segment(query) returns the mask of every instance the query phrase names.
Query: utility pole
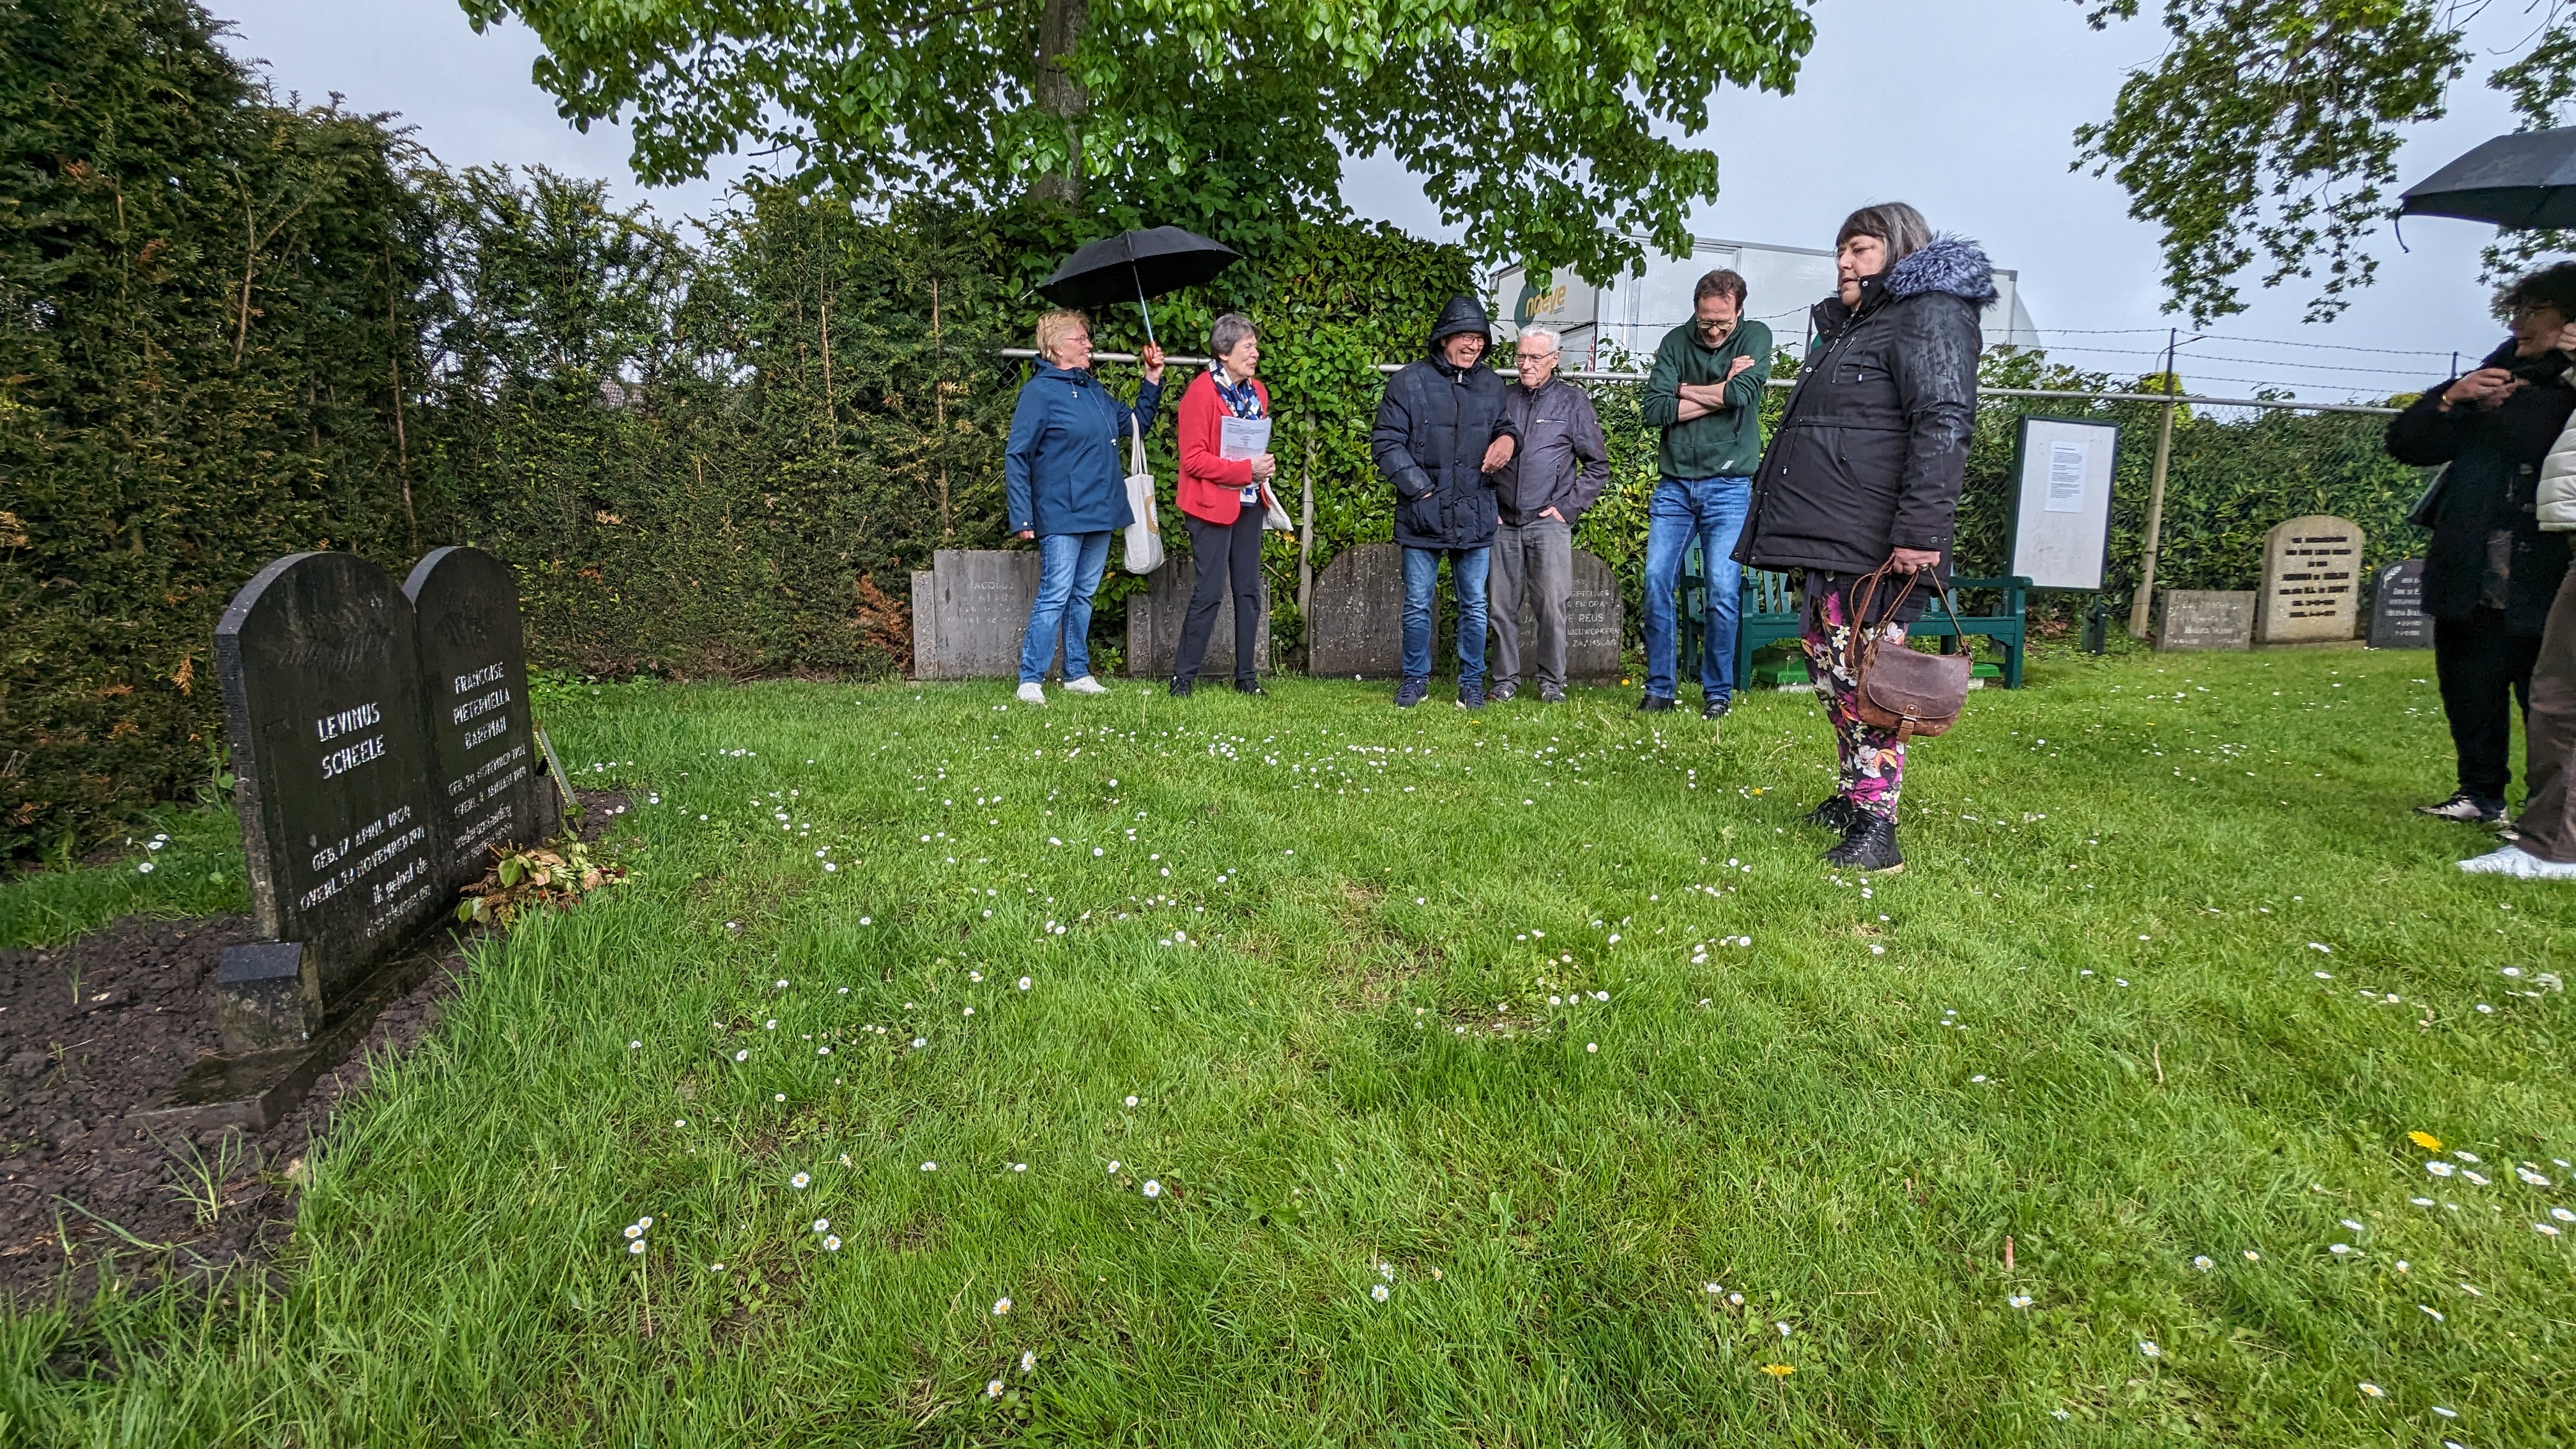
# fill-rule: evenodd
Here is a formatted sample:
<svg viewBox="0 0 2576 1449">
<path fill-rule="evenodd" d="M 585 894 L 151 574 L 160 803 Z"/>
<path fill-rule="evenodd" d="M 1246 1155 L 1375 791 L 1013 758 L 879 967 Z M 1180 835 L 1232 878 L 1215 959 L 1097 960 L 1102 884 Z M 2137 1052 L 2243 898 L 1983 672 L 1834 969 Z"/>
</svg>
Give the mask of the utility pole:
<svg viewBox="0 0 2576 1449">
<path fill-rule="evenodd" d="M 2144 539 L 2140 581 L 2132 605 L 2129 631 L 2134 638 L 2148 637 L 2162 512 L 2166 487 L 2178 388 L 2174 371 L 2178 329 L 2170 329 L 2163 375 L 2164 390 L 2168 399 L 2163 408 L 2151 477 L 2151 494 Z"/>
</svg>

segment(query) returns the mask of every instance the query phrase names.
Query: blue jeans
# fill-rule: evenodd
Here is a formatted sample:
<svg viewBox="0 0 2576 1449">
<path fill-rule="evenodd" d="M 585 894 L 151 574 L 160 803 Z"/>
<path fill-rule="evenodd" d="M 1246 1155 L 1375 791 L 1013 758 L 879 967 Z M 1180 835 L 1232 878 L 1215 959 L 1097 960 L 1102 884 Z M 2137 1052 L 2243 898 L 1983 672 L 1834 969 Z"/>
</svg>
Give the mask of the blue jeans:
<svg viewBox="0 0 2576 1449">
<path fill-rule="evenodd" d="M 1099 588 L 1113 533 L 1107 530 L 1087 533 L 1042 535 L 1038 540 L 1041 566 L 1040 581 L 1025 634 L 1019 669 L 1021 684 L 1042 682 L 1054 658 L 1061 634 L 1064 680 L 1080 679 L 1090 674 L 1087 639 L 1095 595 Z"/>
<path fill-rule="evenodd" d="M 1734 677 L 1742 569 L 1731 557 L 1749 509 L 1750 478 L 1739 476 L 1693 480 L 1661 479 L 1650 501 L 1643 593 L 1643 627 L 1647 694 L 1668 699 L 1676 696 L 1676 594 L 1683 557 L 1694 535 L 1700 543 L 1708 585 L 1700 679 L 1704 697 L 1714 700 L 1730 699 L 1738 684 Z"/>
<path fill-rule="evenodd" d="M 1407 546 L 1403 550 L 1404 585 L 1401 667 L 1406 679 L 1427 679 L 1432 671 L 1432 632 L 1435 592 L 1440 561 L 1445 556 L 1451 561 L 1453 589 L 1458 607 L 1456 649 L 1462 683 L 1483 678 L 1488 620 L 1489 548 L 1424 549 Z"/>
</svg>

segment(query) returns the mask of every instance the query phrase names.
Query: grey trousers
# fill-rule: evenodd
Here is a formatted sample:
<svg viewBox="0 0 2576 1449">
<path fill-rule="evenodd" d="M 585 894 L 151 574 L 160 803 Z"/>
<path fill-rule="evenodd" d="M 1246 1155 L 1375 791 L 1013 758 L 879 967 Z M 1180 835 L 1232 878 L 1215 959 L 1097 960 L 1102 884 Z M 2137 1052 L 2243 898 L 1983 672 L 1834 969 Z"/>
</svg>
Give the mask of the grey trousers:
<svg viewBox="0 0 2576 1449">
<path fill-rule="evenodd" d="M 1492 547 L 1489 574 L 1489 618 L 1495 638 L 1491 684 L 1519 683 L 1523 667 L 1522 608 L 1525 596 L 1536 628 L 1529 670 L 1541 685 L 1563 689 L 1567 651 L 1566 611 L 1571 591 L 1571 526 L 1562 522 L 1538 518 L 1521 525 L 1499 524 Z"/>
<path fill-rule="evenodd" d="M 2570 570 L 2555 598 L 2531 678 L 2526 724 L 2526 802 L 2519 817 L 2520 845 L 2525 852 L 2553 862 L 2576 862 L 2576 700 L 2576 570 Z"/>
</svg>

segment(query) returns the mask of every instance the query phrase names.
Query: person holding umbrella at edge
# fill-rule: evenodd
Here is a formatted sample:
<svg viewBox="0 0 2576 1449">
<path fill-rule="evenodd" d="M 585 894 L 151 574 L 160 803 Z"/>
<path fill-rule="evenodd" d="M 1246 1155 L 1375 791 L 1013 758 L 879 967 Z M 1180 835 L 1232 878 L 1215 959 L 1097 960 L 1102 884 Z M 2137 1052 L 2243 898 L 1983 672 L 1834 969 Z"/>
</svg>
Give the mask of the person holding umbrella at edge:
<svg viewBox="0 0 2576 1449">
<path fill-rule="evenodd" d="M 1091 372 L 1092 345 L 1088 320 L 1079 312 L 1061 309 L 1039 318 L 1034 344 L 1041 357 L 1019 394 L 1004 455 L 1008 525 L 1018 538 L 1039 543 L 1041 578 L 1024 637 L 1016 698 L 1033 706 L 1046 703 L 1042 684 L 1061 640 L 1065 691 L 1096 696 L 1109 692 L 1091 675 L 1087 639 L 1092 610 L 1114 533 L 1135 521 L 1127 501 L 1120 447 L 1130 432 L 1150 427 L 1159 403 L 1163 350 L 1150 342 L 1141 354 L 1143 380 L 1132 408 L 1113 397 Z"/>
</svg>

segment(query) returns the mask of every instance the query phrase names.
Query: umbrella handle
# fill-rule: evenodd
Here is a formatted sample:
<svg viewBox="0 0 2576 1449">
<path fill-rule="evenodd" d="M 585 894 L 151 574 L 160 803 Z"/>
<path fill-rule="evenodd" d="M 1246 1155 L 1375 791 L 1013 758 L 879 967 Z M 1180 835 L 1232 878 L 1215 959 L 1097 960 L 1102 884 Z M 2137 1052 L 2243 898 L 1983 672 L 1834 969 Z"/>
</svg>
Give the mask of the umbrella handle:
<svg viewBox="0 0 2576 1449">
<path fill-rule="evenodd" d="M 1143 316 L 1149 344 L 1156 345 L 1150 318 L 1150 309 L 1141 285 L 1141 274 L 1131 258 L 1131 278 L 1136 284 L 1140 310 Z"/>
</svg>

